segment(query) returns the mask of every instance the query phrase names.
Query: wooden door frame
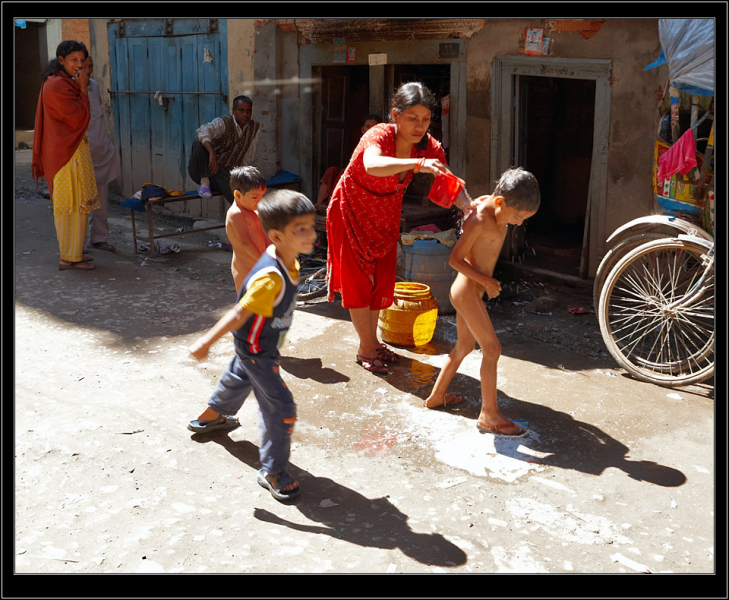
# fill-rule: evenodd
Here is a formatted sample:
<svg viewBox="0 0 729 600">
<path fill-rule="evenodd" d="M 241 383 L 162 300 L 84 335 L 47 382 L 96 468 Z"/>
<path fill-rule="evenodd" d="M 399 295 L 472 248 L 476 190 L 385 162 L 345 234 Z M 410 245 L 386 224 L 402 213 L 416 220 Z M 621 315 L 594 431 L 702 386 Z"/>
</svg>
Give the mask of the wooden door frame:
<svg viewBox="0 0 729 600">
<path fill-rule="evenodd" d="M 492 110 L 490 156 L 490 179 L 495 182 L 502 172 L 512 166 L 511 162 L 514 155 L 514 145 L 518 140 L 518 96 L 515 92 L 515 81 L 518 76 L 552 77 L 594 80 L 596 86 L 592 158 L 586 220 L 587 260 L 582 277 L 595 277 L 600 258 L 604 255 L 605 221 L 607 194 L 607 164 L 610 118 L 612 60 L 568 59 L 516 56 L 499 57 L 494 60 L 492 74 Z"/>
</svg>

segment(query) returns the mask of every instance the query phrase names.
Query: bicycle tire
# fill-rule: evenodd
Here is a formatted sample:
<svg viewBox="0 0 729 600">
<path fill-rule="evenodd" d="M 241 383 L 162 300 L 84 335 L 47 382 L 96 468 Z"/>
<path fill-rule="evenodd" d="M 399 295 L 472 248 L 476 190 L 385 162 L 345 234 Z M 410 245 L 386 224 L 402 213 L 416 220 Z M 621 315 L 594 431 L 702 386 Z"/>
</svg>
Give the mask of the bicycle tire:
<svg viewBox="0 0 729 600">
<path fill-rule="evenodd" d="M 300 275 L 300 281 L 297 293 L 297 300 L 302 301 L 312 300 L 324 296 L 328 292 L 327 281 L 327 266 L 317 269 L 313 274 L 306 277 L 302 280 Z"/>
<path fill-rule="evenodd" d="M 703 381 L 714 375 L 714 307 L 713 266 L 706 280 L 703 295 L 685 295 L 700 278 L 707 267 L 703 264 L 707 249 L 705 245 L 692 240 L 675 238 L 664 238 L 644 243 L 626 254 L 607 275 L 600 298 L 598 314 L 601 332 L 607 349 L 618 364 L 637 379 L 667 387 L 685 386 Z M 676 306 L 676 301 L 683 299 L 694 298 L 689 306 Z"/>
<path fill-rule="evenodd" d="M 647 232 L 635 235 L 622 240 L 610 249 L 604 256 L 600 263 L 596 272 L 593 288 L 593 304 L 596 312 L 599 306 L 600 296 L 607 276 L 621 258 L 629 252 L 645 242 L 670 237 L 672 235 L 653 232 Z"/>
</svg>

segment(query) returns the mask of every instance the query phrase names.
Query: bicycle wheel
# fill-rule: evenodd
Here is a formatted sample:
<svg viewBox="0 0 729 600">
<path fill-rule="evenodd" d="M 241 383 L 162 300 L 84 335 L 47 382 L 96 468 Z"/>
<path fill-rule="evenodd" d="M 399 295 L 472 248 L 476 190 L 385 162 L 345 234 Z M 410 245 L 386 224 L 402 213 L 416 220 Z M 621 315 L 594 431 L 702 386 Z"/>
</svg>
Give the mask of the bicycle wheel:
<svg viewBox="0 0 729 600">
<path fill-rule="evenodd" d="M 593 303 L 596 312 L 598 310 L 601 293 L 607 276 L 619 260 L 629 252 L 640 245 L 649 241 L 670 237 L 670 234 L 665 234 L 653 232 L 647 232 L 641 234 L 635 235 L 622 240 L 609 250 L 604 256 L 599 265 L 595 276 L 593 290 Z"/>
<path fill-rule="evenodd" d="M 602 335 L 608 350 L 618 364 L 635 377 L 644 381 L 670 387 L 693 384 L 711 378 L 714 370 L 714 308 L 713 261 L 706 263 L 707 246 L 694 241 L 675 238 L 666 238 L 645 243 L 626 254 L 607 276 L 600 298 L 598 313 Z M 706 271 L 706 276 L 701 286 L 697 287 Z"/>
<path fill-rule="evenodd" d="M 309 274 L 304 273 L 300 273 L 300 282 L 297 291 L 297 300 L 304 301 L 310 300 L 324 296 L 327 292 L 327 267 L 324 266 Z"/>
</svg>

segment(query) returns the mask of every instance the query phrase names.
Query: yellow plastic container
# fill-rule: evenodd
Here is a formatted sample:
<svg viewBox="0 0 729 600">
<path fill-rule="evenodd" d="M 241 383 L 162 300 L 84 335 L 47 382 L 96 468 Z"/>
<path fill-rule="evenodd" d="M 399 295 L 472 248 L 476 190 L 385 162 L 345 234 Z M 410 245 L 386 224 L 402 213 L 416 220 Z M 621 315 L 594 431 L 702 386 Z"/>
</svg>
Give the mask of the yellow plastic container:
<svg viewBox="0 0 729 600">
<path fill-rule="evenodd" d="M 418 346 L 426 344 L 432 339 L 437 322 L 438 310 L 438 305 L 428 285 L 412 282 L 397 282 L 395 287 L 393 304 L 387 309 L 380 311 L 378 323 L 383 341 L 402 346 Z"/>
</svg>

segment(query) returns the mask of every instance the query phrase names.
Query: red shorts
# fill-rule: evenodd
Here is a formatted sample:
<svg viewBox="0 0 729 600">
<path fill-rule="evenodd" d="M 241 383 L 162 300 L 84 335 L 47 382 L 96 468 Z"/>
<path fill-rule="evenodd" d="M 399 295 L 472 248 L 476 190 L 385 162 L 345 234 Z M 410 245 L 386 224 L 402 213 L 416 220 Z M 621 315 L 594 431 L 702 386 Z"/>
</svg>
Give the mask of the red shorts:
<svg viewBox="0 0 729 600">
<path fill-rule="evenodd" d="M 336 221 L 327 231 L 328 240 L 329 285 L 329 301 L 333 300 L 334 292 L 340 292 L 343 308 L 349 309 L 368 308 L 372 310 L 382 310 L 391 306 L 394 300 L 394 291 L 396 279 L 397 257 L 397 243 L 384 257 L 376 259 L 373 281 L 362 269 L 356 258 L 350 243 L 345 243 L 345 232 L 337 204 L 329 208 L 334 210 Z"/>
</svg>

